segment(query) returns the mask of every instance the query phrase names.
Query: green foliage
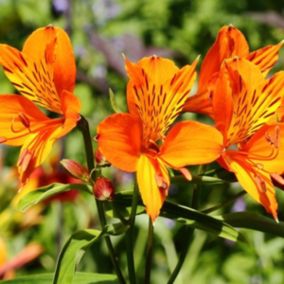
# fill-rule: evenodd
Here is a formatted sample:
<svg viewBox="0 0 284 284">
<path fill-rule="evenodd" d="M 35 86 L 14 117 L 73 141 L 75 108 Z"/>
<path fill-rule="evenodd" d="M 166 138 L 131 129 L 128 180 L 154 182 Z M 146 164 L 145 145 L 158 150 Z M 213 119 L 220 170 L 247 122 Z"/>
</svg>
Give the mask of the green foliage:
<svg viewBox="0 0 284 284">
<path fill-rule="evenodd" d="M 73 283 L 75 267 L 77 258 L 76 257 L 79 250 L 84 250 L 90 246 L 102 236 L 101 231 L 88 229 L 86 230 L 78 231 L 72 235 L 68 241 L 64 245 L 59 257 L 53 281 L 53 284 L 68 283 Z"/>
<path fill-rule="evenodd" d="M 57 194 L 69 191 L 73 189 L 83 191 L 90 193 L 91 189 L 86 186 L 88 185 L 82 184 L 66 184 L 54 183 L 56 184 L 51 184 L 35 190 L 25 195 L 20 201 L 18 207 L 21 210 L 26 210 L 32 206 L 41 202 Z"/>
<path fill-rule="evenodd" d="M 73 282 L 62 282 L 62 284 L 65 283 L 87 284 L 93 283 L 108 284 L 113 284 L 117 282 L 116 277 L 115 275 L 105 274 L 91 273 L 87 273 L 77 272 L 74 277 L 74 278 Z M 1 284 L 50 284 L 53 278 L 53 274 L 34 274 L 36 275 L 25 276 L 17 278 L 18 279 L 4 281 L 0 281 Z"/>
</svg>

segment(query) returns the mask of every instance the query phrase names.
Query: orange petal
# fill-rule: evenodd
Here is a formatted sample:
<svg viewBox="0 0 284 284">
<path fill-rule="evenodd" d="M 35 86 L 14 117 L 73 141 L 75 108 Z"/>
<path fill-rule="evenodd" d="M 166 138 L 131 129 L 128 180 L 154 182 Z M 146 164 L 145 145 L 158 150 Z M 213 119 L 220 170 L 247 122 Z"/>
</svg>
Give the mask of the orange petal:
<svg viewBox="0 0 284 284">
<path fill-rule="evenodd" d="M 22 145 L 29 134 L 36 131 L 39 129 L 43 128 L 49 119 L 30 101 L 22 96 L 16 95 L 0 95 L 0 127 L 1 131 L 0 138 L 0 142 L 10 145 Z"/>
<path fill-rule="evenodd" d="M 22 95 L 31 100 L 40 106 L 42 106 L 54 112 L 62 113 L 60 99 L 55 87 L 53 80 L 53 72 L 52 67 L 45 56 L 39 57 L 38 61 L 34 61 L 27 56 L 16 49 L 2 43 L 0 46 L 0 63 L 3 67 L 6 75 L 14 86 Z"/>
<path fill-rule="evenodd" d="M 239 59 L 235 58 L 224 63 L 224 72 L 227 72 L 232 95 L 222 95 L 222 90 L 213 97 L 213 100 L 218 100 L 212 105 L 218 105 L 218 101 L 225 99 L 232 97 L 233 109 L 229 129 L 228 127 L 226 138 L 228 140 L 228 144 L 236 144 L 248 138 L 252 135 L 266 123 L 270 121 L 275 114 L 281 103 L 284 91 L 282 87 L 284 82 L 284 77 L 282 72 L 274 76 L 266 81 L 260 71 L 258 67 L 245 59 Z M 219 112 L 223 110 L 217 108 L 214 112 L 214 116 L 221 122 L 223 114 Z M 229 92 L 227 87 L 225 92 Z"/>
<path fill-rule="evenodd" d="M 35 243 L 31 243 L 27 245 L 19 252 L 19 253 L 0 267 L 0 277 L 1 279 L 2 275 L 14 269 L 16 269 L 22 267 L 28 263 L 39 257 L 42 253 L 43 251 L 43 247 L 39 244 Z"/>
<path fill-rule="evenodd" d="M 275 125 L 265 126 L 252 136 L 252 137 L 247 143 L 242 146 L 242 151 L 246 151 L 248 154 L 248 158 L 261 168 L 268 172 L 272 174 L 284 174 L 284 124 L 277 124 Z"/>
<path fill-rule="evenodd" d="M 160 211 L 160 210 L 167 195 L 169 184 L 170 183 L 168 173 L 166 168 L 163 163 L 156 160 L 150 160 L 146 155 L 141 155 L 138 161 L 137 166 L 137 179 L 140 192 L 143 202 L 146 207 L 146 212 L 151 218 L 153 223 L 158 216 Z"/>
<path fill-rule="evenodd" d="M 0 266 L 1 268 L 3 264 L 4 265 L 8 258 L 8 255 L 6 245 L 3 239 L 0 236 Z"/>
<path fill-rule="evenodd" d="M 50 120 L 50 125 L 46 124 L 46 128 L 42 129 L 38 132 L 32 133 L 26 138 L 22 147 L 17 164 L 21 182 L 25 183 L 35 169 L 45 161 L 50 153 L 53 146 L 57 139 L 63 136 L 68 129 L 64 129 L 64 126 L 60 120 Z"/>
<path fill-rule="evenodd" d="M 231 84 L 231 81 L 227 72 L 223 71 L 224 72 L 220 72 L 218 79 L 216 83 L 213 99 L 212 98 L 213 115 L 217 129 L 218 129 L 223 133 L 225 142 L 226 144 L 227 138 L 227 132 L 230 126 L 233 114 L 233 92 Z"/>
<path fill-rule="evenodd" d="M 266 46 L 255 51 L 250 53 L 246 58 L 259 67 L 262 73 L 263 73 L 265 77 L 270 70 L 274 65 L 275 65 L 279 58 L 279 53 L 280 49 L 283 45 L 283 42 L 278 43 L 280 44 Z"/>
<path fill-rule="evenodd" d="M 243 34 L 236 28 L 232 26 L 225 26 L 220 29 L 215 42 L 206 55 L 201 66 L 199 84 L 198 91 L 202 92 L 208 88 L 207 84 L 212 80 L 212 76 L 214 73 L 219 72 L 222 62 L 226 59 L 234 56 L 243 57 L 248 55 L 249 49 L 247 42 Z"/>
<path fill-rule="evenodd" d="M 34 31 L 27 39 L 25 43 L 23 48 L 23 52 L 28 58 L 34 62 L 38 62 L 45 58 L 52 64 L 53 68 L 54 83 L 58 94 L 60 95 L 63 90 L 66 90 L 72 92 L 75 84 L 76 70 L 75 60 L 71 43 L 69 38 L 67 34 L 63 29 L 49 25 L 43 28 L 40 28 Z"/>
<path fill-rule="evenodd" d="M 177 168 L 183 167 L 187 165 L 192 165 L 209 163 L 217 159 L 221 155 L 222 149 L 223 137 L 219 131 L 211 126 L 192 121 L 184 121 L 176 124 L 169 132 L 161 148 L 159 156 L 164 161 L 171 166 Z"/>
<path fill-rule="evenodd" d="M 196 75 L 195 68 L 197 61 L 194 62 L 192 66 L 188 65 L 179 70 L 172 61 L 154 56 L 140 60 L 136 65 L 126 59 L 126 64 L 130 79 L 127 90 L 128 94 L 128 104 L 130 113 L 132 113 L 139 116 L 143 123 L 143 134 L 145 141 L 151 140 L 155 142 L 163 138 L 164 134 L 180 112 L 182 111 L 184 103 L 188 96 Z"/>
<path fill-rule="evenodd" d="M 145 57 L 137 63 L 132 62 L 126 58 L 125 61 L 125 67 L 128 74 L 130 80 L 127 86 L 127 97 L 128 109 L 131 114 L 139 115 L 136 104 L 136 89 L 146 89 L 145 92 L 146 92 L 150 89 L 149 82 L 150 79 L 149 76 L 151 73 L 151 78 L 156 84 L 161 82 L 164 83 L 172 79 L 175 73 L 179 70 L 173 61 L 155 56 L 150 57 Z"/>
<path fill-rule="evenodd" d="M 212 116 L 213 111 L 212 108 L 212 97 L 210 94 L 210 92 L 204 91 L 206 92 L 198 93 L 188 98 L 185 103 L 183 109 L 184 112 L 188 112 L 201 113 L 205 115 Z"/>
<path fill-rule="evenodd" d="M 278 205 L 275 196 L 275 191 L 269 174 L 264 171 L 253 166 L 244 161 L 238 160 L 231 160 L 229 163 L 230 168 L 235 174 L 239 182 L 244 189 L 258 202 L 263 205 L 267 212 L 271 214 L 277 222 L 278 219 L 277 217 L 277 213 Z"/>
<path fill-rule="evenodd" d="M 129 172 L 134 172 L 136 169 L 136 165 L 141 152 L 141 124 L 139 120 L 132 115 L 124 113 L 119 113 L 110 116 L 100 123 L 97 130 L 98 147 L 101 152 L 106 158 L 106 159 L 116 167 L 122 170 Z"/>
<path fill-rule="evenodd" d="M 62 131 L 62 136 L 66 135 L 68 132 L 76 126 L 80 118 L 80 102 L 78 98 L 72 93 L 68 91 L 64 90 L 61 94 L 62 100 L 62 109 L 64 116 L 65 119 Z"/>
</svg>

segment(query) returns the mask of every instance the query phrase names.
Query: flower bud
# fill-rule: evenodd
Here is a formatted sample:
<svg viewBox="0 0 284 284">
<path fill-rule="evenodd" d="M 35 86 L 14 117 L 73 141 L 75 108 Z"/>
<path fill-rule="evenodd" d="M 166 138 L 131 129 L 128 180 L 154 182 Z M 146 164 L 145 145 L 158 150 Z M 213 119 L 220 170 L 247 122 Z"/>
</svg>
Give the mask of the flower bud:
<svg viewBox="0 0 284 284">
<path fill-rule="evenodd" d="M 95 152 L 95 160 L 98 165 L 102 165 L 106 163 L 107 163 L 107 161 L 103 154 L 97 149 Z"/>
<path fill-rule="evenodd" d="M 108 178 L 102 177 L 98 177 L 93 187 L 93 192 L 95 196 L 98 200 L 112 200 L 114 195 L 114 188 L 112 183 Z"/>
<path fill-rule="evenodd" d="M 60 161 L 60 162 L 65 169 L 72 175 L 76 178 L 77 178 L 83 181 L 87 182 L 89 178 L 89 174 L 87 169 L 83 166 L 77 162 L 72 160 L 66 159 L 64 159 Z"/>
</svg>

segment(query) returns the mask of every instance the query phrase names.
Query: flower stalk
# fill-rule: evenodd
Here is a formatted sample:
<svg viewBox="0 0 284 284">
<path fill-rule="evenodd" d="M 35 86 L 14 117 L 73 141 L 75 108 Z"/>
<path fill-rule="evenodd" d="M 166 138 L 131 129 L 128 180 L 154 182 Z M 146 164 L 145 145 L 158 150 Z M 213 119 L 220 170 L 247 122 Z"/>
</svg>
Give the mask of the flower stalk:
<svg viewBox="0 0 284 284">
<path fill-rule="evenodd" d="M 93 153 L 92 140 L 89 128 L 89 125 L 86 119 L 81 115 L 81 117 L 77 125 L 83 136 L 84 141 L 84 145 L 86 154 L 86 158 L 89 171 L 94 174 L 91 176 L 90 181 L 93 185 L 98 173 L 94 171 L 95 167 L 95 165 L 93 157 Z M 118 278 L 119 283 L 122 284 L 126 283 L 123 276 L 117 260 L 113 246 L 110 237 L 106 235 L 105 238 L 106 244 L 108 248 L 113 265 Z M 97 207 L 100 223 L 103 229 L 105 227 L 107 223 L 103 205 L 103 202 L 99 200 L 95 199 Z"/>
</svg>

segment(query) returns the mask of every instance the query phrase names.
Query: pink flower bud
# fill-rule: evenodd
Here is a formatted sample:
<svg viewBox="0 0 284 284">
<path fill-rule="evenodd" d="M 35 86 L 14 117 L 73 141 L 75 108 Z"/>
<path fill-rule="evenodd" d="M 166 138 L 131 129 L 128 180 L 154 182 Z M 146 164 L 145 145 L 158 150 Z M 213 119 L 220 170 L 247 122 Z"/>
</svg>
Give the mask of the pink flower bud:
<svg viewBox="0 0 284 284">
<path fill-rule="evenodd" d="M 98 200 L 112 200 L 114 195 L 114 188 L 112 183 L 108 178 L 102 177 L 98 177 L 93 187 L 93 191 L 95 196 Z"/>
<path fill-rule="evenodd" d="M 98 165 L 102 165 L 106 163 L 107 162 L 105 158 L 101 152 L 97 149 L 95 153 L 95 158 L 96 162 Z"/>
<path fill-rule="evenodd" d="M 66 159 L 64 159 L 60 161 L 60 162 L 65 169 L 72 175 L 76 178 L 77 178 L 83 181 L 87 182 L 89 178 L 89 174 L 87 169 L 83 166 L 77 162 L 72 160 Z"/>
</svg>

